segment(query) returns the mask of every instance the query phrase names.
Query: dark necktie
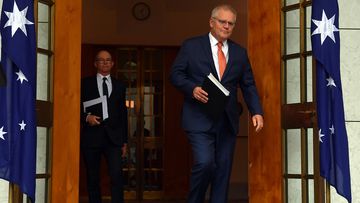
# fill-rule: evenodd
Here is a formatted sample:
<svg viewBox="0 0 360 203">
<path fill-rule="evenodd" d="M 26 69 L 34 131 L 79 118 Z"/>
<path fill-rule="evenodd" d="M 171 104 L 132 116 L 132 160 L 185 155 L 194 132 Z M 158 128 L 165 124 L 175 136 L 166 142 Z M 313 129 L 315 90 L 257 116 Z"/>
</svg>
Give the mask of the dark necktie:
<svg viewBox="0 0 360 203">
<path fill-rule="evenodd" d="M 108 87 L 106 83 L 107 79 L 106 77 L 103 77 L 103 85 L 102 83 L 103 91 L 103 95 L 106 95 L 107 99 L 109 97 L 108 92 Z"/>
</svg>

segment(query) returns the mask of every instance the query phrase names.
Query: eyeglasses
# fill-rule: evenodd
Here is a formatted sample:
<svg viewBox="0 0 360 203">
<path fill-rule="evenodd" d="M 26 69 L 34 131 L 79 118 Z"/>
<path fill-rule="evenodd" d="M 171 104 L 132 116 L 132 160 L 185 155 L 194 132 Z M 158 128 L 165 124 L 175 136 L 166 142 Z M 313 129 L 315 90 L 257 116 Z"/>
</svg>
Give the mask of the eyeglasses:
<svg viewBox="0 0 360 203">
<path fill-rule="evenodd" d="M 106 59 L 96 59 L 96 62 L 100 64 L 103 64 L 112 62 L 112 59 L 108 58 Z"/>
<path fill-rule="evenodd" d="M 228 25 L 230 27 L 234 27 L 235 26 L 235 22 L 225 21 L 227 20 L 221 20 L 217 18 L 213 17 L 212 18 L 218 22 L 223 26 Z"/>
</svg>

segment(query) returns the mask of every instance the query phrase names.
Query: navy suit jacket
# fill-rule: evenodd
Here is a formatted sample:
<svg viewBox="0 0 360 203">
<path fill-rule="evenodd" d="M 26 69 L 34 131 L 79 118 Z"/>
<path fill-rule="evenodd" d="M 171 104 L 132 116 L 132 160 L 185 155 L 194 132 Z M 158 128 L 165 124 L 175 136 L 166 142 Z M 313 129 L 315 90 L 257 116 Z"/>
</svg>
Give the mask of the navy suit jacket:
<svg viewBox="0 0 360 203">
<path fill-rule="evenodd" d="M 83 102 L 98 98 L 100 97 L 99 91 L 98 89 L 96 76 L 93 76 L 82 79 L 81 88 L 81 108 L 82 112 L 81 114 L 82 126 L 81 147 L 95 147 L 100 146 L 104 143 L 104 139 L 107 139 L 106 134 L 111 141 L 111 142 L 121 147 L 123 143 L 127 143 L 128 128 L 127 115 L 127 110 L 125 104 L 125 92 L 126 88 L 121 82 L 111 77 L 112 89 L 111 95 L 108 100 L 108 112 L 109 118 L 103 123 L 101 125 L 91 126 L 86 122 L 86 118 L 87 114 L 83 112 Z M 94 115 L 101 117 L 101 112 L 90 112 Z"/>
<path fill-rule="evenodd" d="M 199 105 L 203 105 L 192 97 L 193 89 L 197 86 L 201 86 L 205 78 L 210 72 L 217 78 L 217 74 L 211 50 L 209 35 L 207 34 L 202 36 L 192 38 L 185 41 L 182 46 L 173 64 L 170 76 L 171 83 L 185 95 L 182 113 L 182 126 L 187 131 L 206 131 L 210 129 L 215 121 L 210 118 Z M 222 85 L 230 91 L 230 97 L 225 108 L 225 113 L 229 119 L 231 128 L 236 135 L 238 133 L 239 123 L 239 117 L 240 111 L 237 99 L 237 87 L 240 86 L 243 96 L 249 110 L 252 115 L 263 113 L 252 72 L 251 67 L 246 50 L 239 45 L 228 39 L 228 51 L 229 57 L 226 68 L 221 81 Z"/>
</svg>

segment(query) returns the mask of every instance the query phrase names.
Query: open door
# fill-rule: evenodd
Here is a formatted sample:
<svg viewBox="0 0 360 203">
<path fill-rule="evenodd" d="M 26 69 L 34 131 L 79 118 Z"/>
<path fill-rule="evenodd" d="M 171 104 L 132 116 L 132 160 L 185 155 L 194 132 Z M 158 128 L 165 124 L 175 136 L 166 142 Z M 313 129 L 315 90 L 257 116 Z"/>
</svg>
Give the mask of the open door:
<svg viewBox="0 0 360 203">
<path fill-rule="evenodd" d="M 97 71 L 93 67 L 92 60 L 99 49 L 107 49 L 112 53 L 115 63 L 112 74 L 126 85 L 126 105 L 128 109 L 128 145 L 129 153 L 123 168 L 125 199 L 139 201 L 143 200 L 178 199 L 185 199 L 188 190 L 191 161 L 190 148 L 181 126 L 180 117 L 182 101 L 182 95 L 171 86 L 168 79 L 170 68 L 179 48 L 173 47 L 115 46 L 83 45 L 82 59 L 83 59 L 82 77 L 93 74 Z M 109 181 L 106 170 L 105 161 L 103 161 L 102 174 L 102 185 L 103 199 L 110 199 Z M 84 203 L 87 199 L 85 169 L 82 164 L 80 171 L 80 198 Z"/>
</svg>

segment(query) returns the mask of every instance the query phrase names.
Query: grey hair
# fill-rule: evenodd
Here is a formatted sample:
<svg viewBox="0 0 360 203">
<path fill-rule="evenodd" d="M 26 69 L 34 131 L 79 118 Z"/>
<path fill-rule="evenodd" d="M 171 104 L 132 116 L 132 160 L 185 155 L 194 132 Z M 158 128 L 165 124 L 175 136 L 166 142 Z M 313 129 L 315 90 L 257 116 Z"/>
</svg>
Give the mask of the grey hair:
<svg viewBox="0 0 360 203">
<path fill-rule="evenodd" d="M 217 6 L 212 10 L 211 15 L 212 18 L 216 18 L 219 10 L 223 10 L 232 12 L 235 16 L 235 17 L 237 16 L 237 12 L 234 7 L 230 6 L 232 5 L 224 4 L 222 4 Z"/>
</svg>

